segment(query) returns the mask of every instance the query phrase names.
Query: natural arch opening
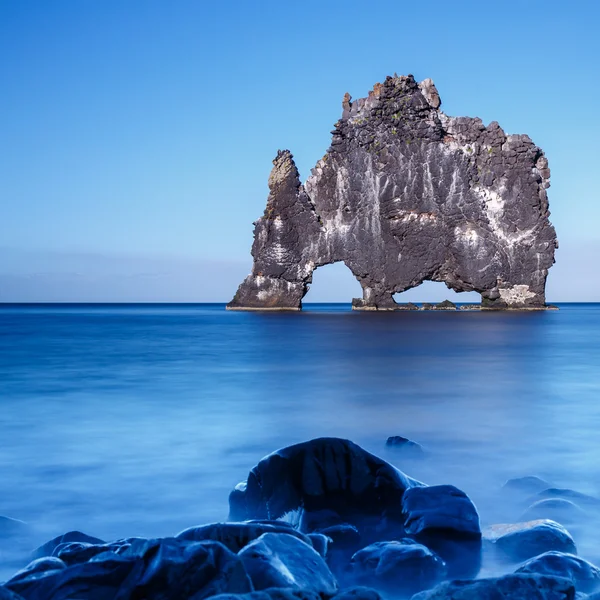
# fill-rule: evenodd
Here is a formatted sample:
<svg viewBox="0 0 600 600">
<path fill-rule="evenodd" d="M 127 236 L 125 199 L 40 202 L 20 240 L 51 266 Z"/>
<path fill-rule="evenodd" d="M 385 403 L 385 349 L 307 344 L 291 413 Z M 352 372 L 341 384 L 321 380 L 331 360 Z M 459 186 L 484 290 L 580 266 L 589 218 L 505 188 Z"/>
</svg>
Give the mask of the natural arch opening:
<svg viewBox="0 0 600 600">
<path fill-rule="evenodd" d="M 438 303 L 445 300 L 449 300 L 454 303 L 469 303 L 478 304 L 482 301 L 480 294 L 476 292 L 457 292 L 447 287 L 443 282 L 425 281 L 421 284 L 404 292 L 394 294 L 393 299 L 398 303 Z"/>
<path fill-rule="evenodd" d="M 333 303 L 346 303 L 350 304 L 353 297 L 362 297 L 362 289 L 358 281 L 347 266 L 342 262 L 338 262 L 331 264 L 322 266 L 315 269 L 312 276 L 312 282 L 309 286 L 309 290 L 302 300 L 302 304 Z"/>
</svg>

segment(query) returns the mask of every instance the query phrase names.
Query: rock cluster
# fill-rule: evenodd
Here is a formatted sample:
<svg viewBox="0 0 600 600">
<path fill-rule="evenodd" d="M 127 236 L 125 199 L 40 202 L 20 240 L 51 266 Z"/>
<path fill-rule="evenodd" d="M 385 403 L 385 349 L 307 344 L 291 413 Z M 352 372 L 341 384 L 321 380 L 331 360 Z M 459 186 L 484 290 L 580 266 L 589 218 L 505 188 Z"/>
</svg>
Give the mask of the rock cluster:
<svg viewBox="0 0 600 600">
<path fill-rule="evenodd" d="M 69 532 L 42 545 L 30 555 L 33 561 L 0 586 L 0 600 L 202 600 L 209 597 L 226 600 L 380 600 L 384 598 L 426 600 L 575 600 L 600 590 L 600 569 L 579 556 L 571 534 L 560 524 L 547 519 L 481 528 L 478 510 L 466 494 L 452 485 L 428 486 L 408 476 L 390 464 L 349 441 L 335 438 L 322 438 L 281 449 L 260 461 L 230 494 L 230 522 L 191 527 L 171 538 L 152 539 L 130 538 L 108 542 L 77 532 Z M 507 483 L 503 493 L 549 495 L 583 499 L 591 506 L 594 498 L 559 488 L 540 489 L 545 483 L 537 478 L 523 478 Z M 504 575 L 477 579 L 483 554 L 498 553 L 498 563 L 503 565 Z"/>
<path fill-rule="evenodd" d="M 440 97 L 431 79 L 417 83 L 413 76 L 391 77 L 375 85 L 368 97 L 353 101 L 348 94 L 344 97 L 342 118 L 335 124 L 331 145 L 303 186 L 290 151 L 278 151 L 269 180 L 270 191 L 264 215 L 255 222 L 252 272 L 240 286 L 228 309 L 299 309 L 315 268 L 342 260 L 362 285 L 363 297 L 352 302 L 357 309 L 386 310 L 397 308 L 392 296 L 429 280 L 442 282 L 455 291 L 478 291 L 484 308 L 540 308 L 545 306 L 545 282 L 557 245 L 555 230 L 549 222 L 547 191 L 550 174 L 546 157 L 527 135 L 507 135 L 496 121 L 485 126 L 479 118 L 449 117 L 440 111 Z"/>
</svg>

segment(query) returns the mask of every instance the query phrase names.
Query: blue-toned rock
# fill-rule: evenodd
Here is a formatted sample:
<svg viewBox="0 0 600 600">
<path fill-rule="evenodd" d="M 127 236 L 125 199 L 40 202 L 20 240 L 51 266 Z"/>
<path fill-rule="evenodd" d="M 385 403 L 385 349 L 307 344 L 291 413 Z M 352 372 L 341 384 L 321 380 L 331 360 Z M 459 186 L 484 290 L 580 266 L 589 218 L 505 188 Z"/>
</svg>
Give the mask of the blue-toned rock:
<svg viewBox="0 0 600 600">
<path fill-rule="evenodd" d="M 388 448 L 401 453 L 406 456 L 415 457 L 425 457 L 425 452 L 423 448 L 420 444 L 402 436 L 391 436 L 387 438 L 385 446 Z"/>
<path fill-rule="evenodd" d="M 337 581 L 324 560 L 311 546 L 295 537 L 285 534 L 266 533 L 243 548 L 238 554 L 251 580 L 255 590 L 264 590 L 270 588 L 292 588 L 300 590 L 307 590 L 328 596 L 334 595 L 338 589 Z"/>
<path fill-rule="evenodd" d="M 403 531 L 402 498 L 406 490 L 424 485 L 407 476 L 384 460 L 369 453 L 351 441 L 335 438 L 321 438 L 283 448 L 262 459 L 250 472 L 246 483 L 238 485 L 230 497 L 230 520 L 265 519 L 277 519 L 289 512 L 303 510 L 311 513 L 324 510 L 338 515 L 338 521 L 354 524 L 361 531 L 370 533 L 374 540 L 381 539 L 381 533 L 395 530 L 401 535 Z"/>
<path fill-rule="evenodd" d="M 589 514 L 572 501 L 562 498 L 548 498 L 537 501 L 527 508 L 522 514 L 519 521 L 528 521 L 542 519 L 548 519 L 553 520 L 565 525 L 581 523 L 585 521 Z"/>
<path fill-rule="evenodd" d="M 155 600 L 201 600 L 224 592 L 238 594 L 252 591 L 252 587 L 240 558 L 218 542 L 204 542 L 190 543 L 169 538 L 157 540 L 135 540 L 120 556 L 113 552 L 105 552 L 94 557 L 88 562 L 74 565 L 60 571 L 53 571 L 40 578 L 29 578 L 8 582 L 5 586 L 19 594 L 26 600 L 69 600 L 73 599 L 104 600 L 113 598 Z"/>
<path fill-rule="evenodd" d="M 282 533 L 292 535 L 311 545 L 310 539 L 286 523 L 273 521 L 267 522 L 253 522 L 249 523 L 241 522 L 215 523 L 189 528 L 177 534 L 176 538 L 181 540 L 196 541 L 211 540 L 221 542 L 234 553 L 238 552 L 249 543 L 266 533 Z"/>
<path fill-rule="evenodd" d="M 502 488 L 503 492 L 508 492 L 514 494 L 528 495 L 536 493 L 551 487 L 551 484 L 542 478 L 535 476 L 525 476 L 523 477 L 513 478 L 506 481 Z"/>
<path fill-rule="evenodd" d="M 590 509 L 600 510 L 600 499 L 596 497 L 568 488 L 548 488 L 537 493 L 529 499 L 529 504 L 543 499 L 560 498 L 574 502 L 580 506 Z"/>
<path fill-rule="evenodd" d="M 25 579 L 33 579 L 44 576 L 49 572 L 58 571 L 65 569 L 67 565 L 61 560 L 55 557 L 42 557 L 44 558 L 37 559 L 28 564 L 26 567 L 19 571 L 10 579 L 8 583 Z"/>
<path fill-rule="evenodd" d="M 35 550 L 32 554 L 32 560 L 33 560 L 47 556 L 52 556 L 56 547 L 64 543 L 71 542 L 82 542 L 92 544 L 102 544 L 106 543 L 102 540 L 93 536 L 88 535 L 79 531 L 70 531 L 47 542 Z"/>
<path fill-rule="evenodd" d="M 338 593 L 332 600 L 382 600 L 381 594 L 376 590 L 372 588 L 360 586 L 346 588 Z"/>
<path fill-rule="evenodd" d="M 502 577 L 467 581 L 451 581 L 442 583 L 433 589 L 421 592 L 413 596 L 412 600 L 575 600 L 575 588 L 570 580 L 563 578 L 551 577 L 543 575 L 519 574 L 513 574 Z"/>
<path fill-rule="evenodd" d="M 521 562 L 549 551 L 557 551 L 576 555 L 577 550 L 573 539 L 565 527 L 551 520 L 542 519 L 522 523 L 493 525 L 485 529 L 483 533 L 485 540 L 492 544 L 499 558 L 509 562 Z"/>
<path fill-rule="evenodd" d="M 406 534 L 434 551 L 447 563 L 449 577 L 474 577 L 479 570 L 481 562 L 481 532 L 478 512 L 473 503 L 465 493 L 450 484 L 425 487 L 416 487 L 406 491 L 403 501 Z"/>
<path fill-rule="evenodd" d="M 0 586 L 0 600 L 24 600 L 22 597 L 8 589 L 2 586 Z"/>
<path fill-rule="evenodd" d="M 213 597 L 211 600 L 322 600 L 321 596 L 314 591 L 306 590 L 301 590 L 289 588 L 269 588 L 269 589 L 251 592 L 246 594 L 221 594 Z"/>
<path fill-rule="evenodd" d="M 591 563 L 575 555 L 554 551 L 550 551 L 535 557 L 529 560 L 516 570 L 516 573 L 535 573 L 547 575 L 564 577 L 572 581 L 578 591 L 589 593 L 596 591 L 600 586 L 600 569 Z"/>
<path fill-rule="evenodd" d="M 396 595 L 409 596 L 419 591 L 430 588 L 446 577 L 446 565 L 442 559 L 426 547 L 411 540 L 407 539 L 399 541 L 377 542 L 358 551 L 351 559 L 352 574 L 356 583 L 369 586 L 390 594 Z"/>
</svg>

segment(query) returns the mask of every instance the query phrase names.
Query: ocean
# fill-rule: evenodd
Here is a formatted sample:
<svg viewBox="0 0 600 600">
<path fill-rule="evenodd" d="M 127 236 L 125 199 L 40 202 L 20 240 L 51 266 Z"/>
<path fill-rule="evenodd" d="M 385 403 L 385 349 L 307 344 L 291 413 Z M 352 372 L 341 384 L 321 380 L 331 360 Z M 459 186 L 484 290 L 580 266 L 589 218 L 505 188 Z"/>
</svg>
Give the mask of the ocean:
<svg viewBox="0 0 600 600">
<path fill-rule="evenodd" d="M 0 514 L 29 523 L 32 545 L 74 528 L 107 540 L 127 536 L 165 537 L 193 525 L 227 519 L 229 492 L 263 456 L 282 446 L 322 436 L 347 437 L 425 483 L 451 483 L 465 490 L 475 501 L 484 524 L 519 520 L 519 515 L 502 501 L 500 487 L 510 476 L 537 475 L 557 486 L 600 496 L 600 304 L 562 304 L 557 312 L 352 312 L 349 305 L 307 305 L 302 313 L 227 312 L 223 305 L 0 305 Z M 410 457 L 386 448 L 385 441 L 389 435 L 403 435 L 424 445 L 425 457 Z M 600 559 L 600 543 L 583 535 L 577 542 L 586 558 Z"/>
</svg>

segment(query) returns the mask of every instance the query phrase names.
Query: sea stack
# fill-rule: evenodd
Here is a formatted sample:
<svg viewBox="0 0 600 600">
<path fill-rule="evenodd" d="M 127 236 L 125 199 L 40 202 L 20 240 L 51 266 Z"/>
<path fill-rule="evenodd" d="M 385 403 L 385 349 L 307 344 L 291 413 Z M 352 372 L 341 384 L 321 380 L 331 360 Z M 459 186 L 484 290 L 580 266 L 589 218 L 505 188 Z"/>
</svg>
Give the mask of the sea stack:
<svg viewBox="0 0 600 600">
<path fill-rule="evenodd" d="M 255 222 L 252 273 L 242 282 L 228 309 L 299 310 L 315 268 L 342 260 L 361 284 L 364 297 L 352 300 L 355 310 L 394 310 L 397 306 L 392 296 L 429 280 L 443 282 L 456 292 L 475 291 L 481 294 L 483 309 L 541 309 L 545 307 L 545 283 L 557 246 L 556 232 L 550 222 L 547 192 L 550 174 L 546 157 L 527 135 L 507 135 L 496 121 L 485 126 L 479 118 L 449 117 L 440 110 L 441 100 L 433 81 L 427 79 L 418 83 L 412 75 L 388 78 L 374 87 L 367 97 L 353 102 L 348 93 L 342 100 L 342 118 L 335 124 L 330 147 L 303 185 L 290 151 L 278 151 L 269 180 L 270 192 L 264 214 Z"/>
</svg>

